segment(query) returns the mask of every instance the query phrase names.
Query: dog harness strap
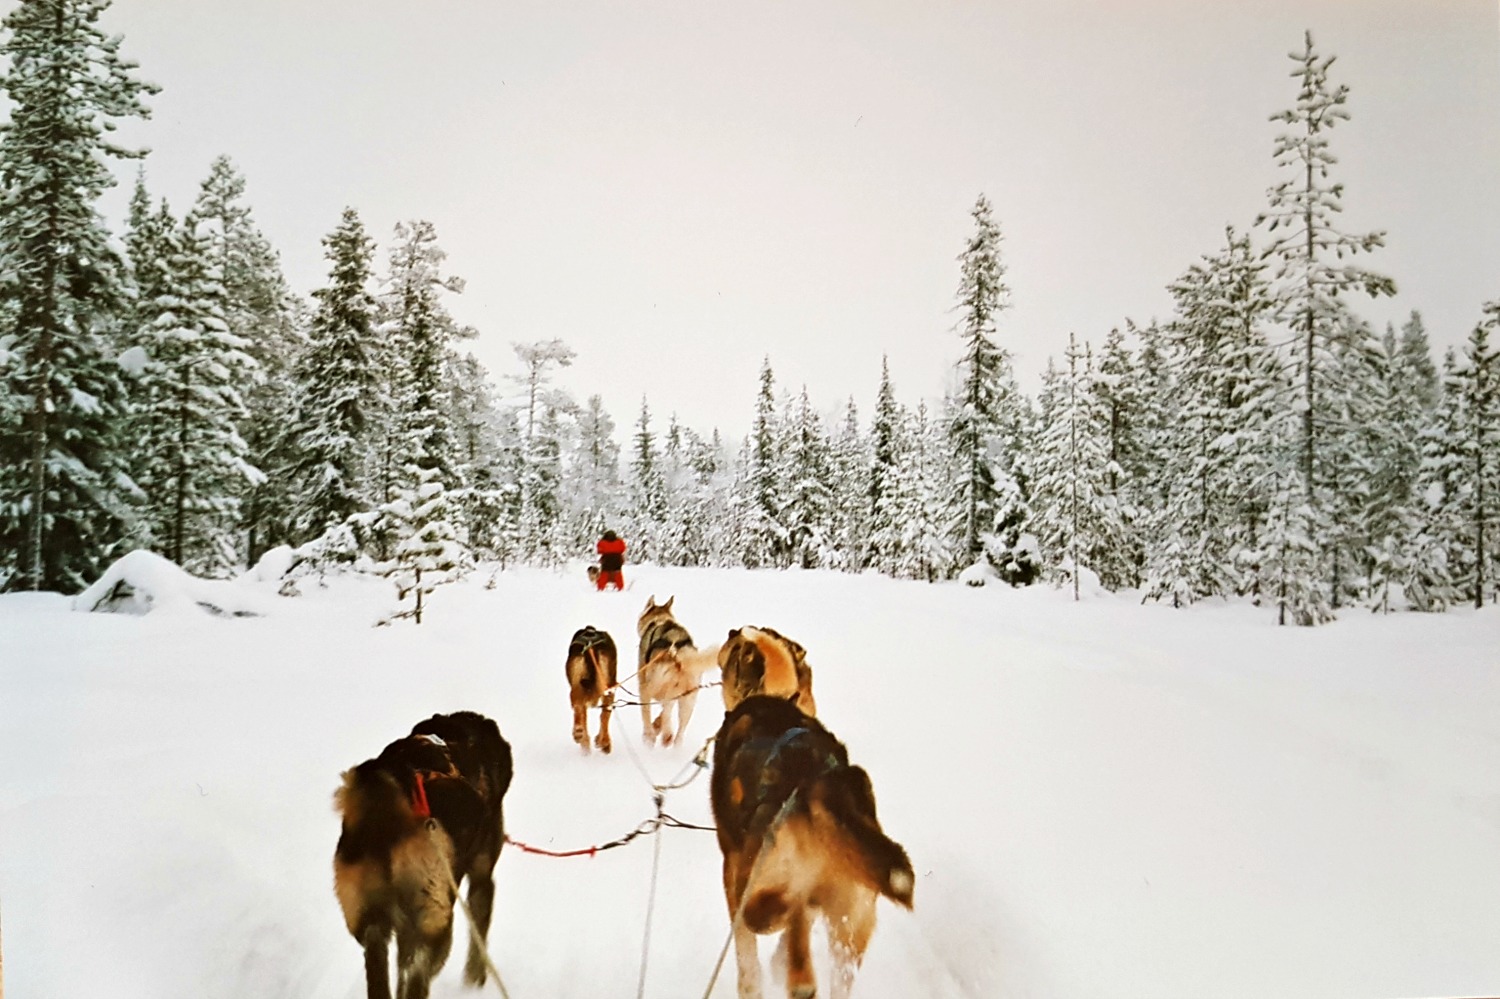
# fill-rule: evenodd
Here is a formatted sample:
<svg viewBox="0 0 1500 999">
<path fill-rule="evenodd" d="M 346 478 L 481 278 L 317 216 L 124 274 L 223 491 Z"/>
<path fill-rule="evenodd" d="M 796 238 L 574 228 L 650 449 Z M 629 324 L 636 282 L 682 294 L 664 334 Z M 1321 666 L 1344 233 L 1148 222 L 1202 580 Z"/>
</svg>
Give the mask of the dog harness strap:
<svg viewBox="0 0 1500 999">
<path fill-rule="evenodd" d="M 421 772 L 416 772 L 414 776 L 415 782 L 413 793 L 413 812 L 421 818 L 431 818 L 431 812 L 425 790 L 424 778 Z"/>
</svg>

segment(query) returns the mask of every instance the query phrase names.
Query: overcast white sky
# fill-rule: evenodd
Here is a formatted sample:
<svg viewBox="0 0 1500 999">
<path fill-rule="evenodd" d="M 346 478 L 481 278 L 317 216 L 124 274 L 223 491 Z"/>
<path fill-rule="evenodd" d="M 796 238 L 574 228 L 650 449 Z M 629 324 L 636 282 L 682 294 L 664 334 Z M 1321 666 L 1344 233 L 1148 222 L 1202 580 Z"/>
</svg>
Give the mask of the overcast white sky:
<svg viewBox="0 0 1500 999">
<path fill-rule="evenodd" d="M 185 208 L 214 155 L 228 153 L 248 177 L 250 202 L 299 293 L 320 285 L 326 272 L 320 239 L 352 204 L 383 245 L 398 219 L 430 218 L 467 289 L 451 310 L 482 333 L 476 351 L 497 377 L 514 368 L 509 342 L 562 337 L 580 356 L 559 381 L 581 398 L 597 390 L 623 430 L 647 393 L 660 430 L 672 410 L 688 425 L 738 436 L 748 427 L 761 357 L 769 354 L 779 383 L 831 410 L 852 394 L 868 418 L 884 353 L 905 402 L 939 396 L 958 350 L 952 309 L 970 207 L 981 190 L 995 203 L 1015 307 L 999 323 L 1028 388 L 1071 330 L 1098 343 L 1113 324 L 1168 314 L 1167 283 L 1221 242 L 1225 223 L 1248 228 L 1276 180 L 1269 115 L 1295 100 L 1288 58 L 1307 26 L 1351 90 L 1352 119 L 1334 134 L 1350 229 L 1386 228 L 1389 245 L 1368 262 L 1398 280 L 1399 299 L 1363 312 L 1380 322 L 1420 308 L 1438 345 L 1460 342 L 1500 286 L 1500 6 L 1493 0 L 994 0 L 984 3 L 858 0 L 630 0 L 116 0 L 104 22 L 162 91 L 152 120 L 127 132 L 154 149 L 146 165 L 152 191 Z"/>
</svg>

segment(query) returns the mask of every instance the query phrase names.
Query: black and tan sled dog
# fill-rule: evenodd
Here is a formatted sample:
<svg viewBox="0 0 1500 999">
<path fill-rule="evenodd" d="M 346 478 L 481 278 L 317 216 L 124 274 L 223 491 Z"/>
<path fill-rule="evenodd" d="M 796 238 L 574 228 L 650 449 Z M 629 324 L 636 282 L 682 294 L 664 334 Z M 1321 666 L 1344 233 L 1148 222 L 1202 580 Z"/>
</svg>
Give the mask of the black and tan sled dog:
<svg viewBox="0 0 1500 999">
<path fill-rule="evenodd" d="M 734 933 L 741 999 L 758 999 L 762 994 L 755 934 L 782 933 L 777 960 L 786 967 L 788 996 L 809 999 L 817 994 L 808 936 L 815 915 L 824 916 L 834 960 L 831 996 L 846 999 L 876 923 L 876 899 L 881 894 L 909 910 L 914 888 L 913 869 L 903 848 L 882 832 L 871 782 L 863 769 L 849 764 L 846 748 L 817 720 L 801 712 L 790 699 L 751 695 L 727 714 L 716 738 L 711 784 L 711 800 L 723 862 L 723 882 Z"/>
<path fill-rule="evenodd" d="M 486 936 L 494 897 L 492 873 L 504 839 L 502 800 L 512 778 L 512 752 L 493 720 L 467 711 L 434 716 L 413 727 L 412 734 L 388 745 L 380 755 L 346 771 L 334 802 L 344 821 L 333 861 L 335 890 L 350 932 L 364 947 L 368 999 L 390 999 L 388 943 L 392 933 L 397 940 L 397 999 L 426 999 L 430 981 L 445 964 L 452 940 L 457 883 L 468 877 L 468 902 L 480 940 Z M 466 981 L 477 986 L 485 982 L 486 966 L 480 944 L 471 941 L 465 972 Z"/>
<path fill-rule="evenodd" d="M 612 750 L 609 724 L 614 701 L 614 689 L 617 679 L 617 649 L 610 635 L 590 625 L 576 631 L 569 644 L 566 666 L 573 717 L 572 738 L 587 754 L 590 750 L 588 727 L 588 709 L 596 705 L 602 706 L 596 745 L 605 754 Z"/>
<path fill-rule="evenodd" d="M 673 596 L 663 604 L 657 605 L 652 595 L 638 620 L 639 651 L 638 658 L 638 678 L 645 742 L 651 746 L 659 740 L 663 746 L 680 739 L 693 712 L 702 675 L 717 664 L 718 647 L 701 650 L 697 649 L 690 634 L 672 615 Z M 675 705 L 677 712 L 676 733 L 671 732 L 669 717 Z M 653 720 L 652 702 L 662 703 L 661 713 Z"/>
<path fill-rule="evenodd" d="M 812 691 L 812 671 L 807 661 L 805 647 L 769 628 L 747 627 L 730 631 L 719 651 L 718 660 L 722 677 L 722 694 L 726 711 L 731 711 L 745 698 L 758 694 L 785 698 L 795 696 L 795 703 L 806 714 L 816 716 L 816 706 Z"/>
</svg>

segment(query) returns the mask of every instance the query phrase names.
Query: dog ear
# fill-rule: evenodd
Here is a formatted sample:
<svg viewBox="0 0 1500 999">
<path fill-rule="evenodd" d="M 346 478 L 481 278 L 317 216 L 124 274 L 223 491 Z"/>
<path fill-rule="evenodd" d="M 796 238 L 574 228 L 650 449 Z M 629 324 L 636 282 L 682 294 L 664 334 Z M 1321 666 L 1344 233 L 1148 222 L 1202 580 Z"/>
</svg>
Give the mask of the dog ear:
<svg viewBox="0 0 1500 999">
<path fill-rule="evenodd" d="M 729 631 L 725 642 L 731 641 L 740 636 L 740 629 L 736 628 Z"/>
<path fill-rule="evenodd" d="M 670 611 L 672 607 L 673 603 L 675 599 L 675 595 L 668 598 L 665 604 L 661 605 L 662 609 Z"/>
</svg>

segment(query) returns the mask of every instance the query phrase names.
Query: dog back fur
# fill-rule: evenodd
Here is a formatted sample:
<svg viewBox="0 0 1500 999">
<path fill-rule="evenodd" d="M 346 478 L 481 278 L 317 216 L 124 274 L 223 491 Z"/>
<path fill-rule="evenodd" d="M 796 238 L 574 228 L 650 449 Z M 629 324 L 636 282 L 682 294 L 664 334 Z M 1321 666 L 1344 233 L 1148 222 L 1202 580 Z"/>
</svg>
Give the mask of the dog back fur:
<svg viewBox="0 0 1500 999">
<path fill-rule="evenodd" d="M 334 858 L 334 888 L 350 932 L 365 948 L 368 995 L 374 999 L 389 997 L 387 946 L 390 935 L 397 935 L 400 993 L 409 999 L 425 997 L 429 980 L 443 966 L 452 940 L 454 886 L 468 876 L 470 905 L 482 934 L 488 923 L 493 894 L 492 872 L 504 839 L 502 800 L 512 778 L 511 752 L 494 721 L 472 712 L 433 716 L 414 727 L 411 734 L 388 745 L 378 756 L 346 771 L 334 801 L 343 823 Z M 483 961 L 472 946 L 465 975 L 474 983 L 483 982 Z"/>
<path fill-rule="evenodd" d="M 592 704 L 609 688 L 617 683 L 617 650 L 611 635 L 590 625 L 576 631 L 570 641 L 566 664 L 567 675 L 575 703 Z"/>
<path fill-rule="evenodd" d="M 607 753 L 612 750 L 610 735 L 610 716 L 614 700 L 613 689 L 617 682 L 617 651 L 614 641 L 608 633 L 589 625 L 575 632 L 569 644 L 566 667 L 573 718 L 573 739 L 586 753 L 590 751 L 587 710 L 597 704 L 602 707 L 596 744 L 600 750 Z"/>
<path fill-rule="evenodd" d="M 747 697 L 760 694 L 783 698 L 794 697 L 798 708 L 808 715 L 816 716 L 816 706 L 812 691 L 812 670 L 807 661 L 805 647 L 770 628 L 748 626 L 730 631 L 717 656 L 723 680 L 722 693 L 726 711 L 731 711 Z"/>
</svg>

